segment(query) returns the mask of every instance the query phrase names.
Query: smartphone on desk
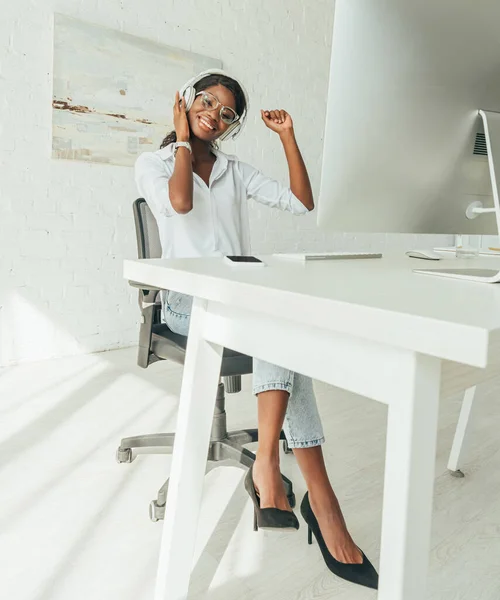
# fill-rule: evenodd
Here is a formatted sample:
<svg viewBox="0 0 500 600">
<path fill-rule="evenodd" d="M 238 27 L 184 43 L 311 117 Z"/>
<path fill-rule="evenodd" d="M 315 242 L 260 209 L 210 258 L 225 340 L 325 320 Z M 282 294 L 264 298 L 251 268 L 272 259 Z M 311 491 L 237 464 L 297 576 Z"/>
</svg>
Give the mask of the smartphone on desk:
<svg viewBox="0 0 500 600">
<path fill-rule="evenodd" d="M 244 256 L 240 255 L 238 256 L 225 256 L 224 258 L 225 262 L 233 266 L 250 266 L 254 267 L 259 266 L 265 266 L 265 263 L 256 257 L 254 256 Z"/>
</svg>

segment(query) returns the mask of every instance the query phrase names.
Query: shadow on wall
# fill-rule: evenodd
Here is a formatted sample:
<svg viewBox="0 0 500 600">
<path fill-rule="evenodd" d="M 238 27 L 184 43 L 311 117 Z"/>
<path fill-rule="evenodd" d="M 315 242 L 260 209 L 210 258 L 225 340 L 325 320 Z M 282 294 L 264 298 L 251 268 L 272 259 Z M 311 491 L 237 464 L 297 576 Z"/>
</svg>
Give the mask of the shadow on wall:
<svg viewBox="0 0 500 600">
<path fill-rule="evenodd" d="M 47 290 L 38 288 L 34 283 L 27 285 L 18 280 L 22 277 L 11 277 L 11 287 L 3 292 L 0 302 L 0 367 L 14 365 L 20 363 L 102 351 L 137 345 L 140 312 L 137 303 L 137 290 L 128 289 L 127 281 L 123 280 L 122 290 L 116 285 L 108 290 L 101 282 L 92 283 L 92 274 L 87 274 L 88 284 L 78 286 L 73 283 L 57 282 Z M 46 300 L 40 300 L 40 292 L 45 296 Z M 121 273 L 121 265 L 116 263 L 116 267 Z"/>
</svg>

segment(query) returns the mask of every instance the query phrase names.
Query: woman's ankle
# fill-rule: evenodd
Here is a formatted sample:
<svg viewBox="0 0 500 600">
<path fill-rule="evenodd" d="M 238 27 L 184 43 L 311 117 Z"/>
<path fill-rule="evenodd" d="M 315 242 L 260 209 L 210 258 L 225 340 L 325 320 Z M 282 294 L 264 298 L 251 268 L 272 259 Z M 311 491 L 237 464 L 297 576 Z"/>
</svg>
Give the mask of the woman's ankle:
<svg viewBox="0 0 500 600">
<path fill-rule="evenodd" d="M 314 513 L 317 514 L 328 514 L 334 516 L 338 515 L 342 517 L 341 509 L 337 498 L 332 488 L 318 487 L 320 488 L 315 488 L 309 489 L 309 500 Z"/>
<path fill-rule="evenodd" d="M 259 467 L 264 468 L 269 468 L 271 469 L 280 468 L 280 461 L 279 450 L 267 450 L 263 451 L 259 449 L 256 454 L 256 458 L 255 462 Z"/>
<path fill-rule="evenodd" d="M 258 455 L 253 467 L 253 483 L 257 493 L 259 495 L 262 508 L 276 508 L 287 511 L 291 510 L 282 477 L 279 464 L 279 459 L 272 456 L 265 455 L 261 458 Z"/>
</svg>

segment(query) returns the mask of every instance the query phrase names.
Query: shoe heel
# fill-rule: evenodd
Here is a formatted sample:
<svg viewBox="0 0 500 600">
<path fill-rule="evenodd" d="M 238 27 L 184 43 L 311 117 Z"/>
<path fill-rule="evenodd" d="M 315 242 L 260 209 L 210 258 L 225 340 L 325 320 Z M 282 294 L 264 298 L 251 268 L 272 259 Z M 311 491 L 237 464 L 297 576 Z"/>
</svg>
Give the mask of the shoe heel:
<svg viewBox="0 0 500 600">
<path fill-rule="evenodd" d="M 313 542 L 312 537 L 312 531 L 311 527 L 308 526 L 308 544 L 311 545 L 312 545 Z"/>
<path fill-rule="evenodd" d="M 253 481 L 253 467 L 251 467 L 245 477 L 245 488 L 251 499 L 254 505 L 254 532 L 260 529 L 269 530 L 277 530 L 282 531 L 291 530 L 295 531 L 299 529 L 299 523 L 293 511 L 282 510 L 277 508 L 266 508 L 262 509 L 260 506 L 260 499 L 256 491 Z"/>
</svg>

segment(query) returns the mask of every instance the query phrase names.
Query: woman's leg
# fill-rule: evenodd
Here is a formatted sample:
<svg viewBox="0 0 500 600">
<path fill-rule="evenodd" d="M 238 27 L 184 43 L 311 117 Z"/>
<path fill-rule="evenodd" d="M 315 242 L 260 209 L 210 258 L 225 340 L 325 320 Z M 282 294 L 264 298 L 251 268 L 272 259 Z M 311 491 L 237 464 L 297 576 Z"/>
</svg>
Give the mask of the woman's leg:
<svg viewBox="0 0 500 600">
<path fill-rule="evenodd" d="M 268 508 L 274 507 L 283 510 L 291 510 L 287 497 L 280 470 L 279 453 L 279 442 L 280 434 L 287 420 L 287 409 L 294 384 L 294 372 L 254 358 L 253 363 L 253 393 L 258 397 L 258 428 L 259 440 L 253 472 L 254 485 L 259 493 L 261 508 Z"/>
<path fill-rule="evenodd" d="M 320 417 L 318 411 L 312 382 L 311 378 L 295 373 L 293 381 L 293 388 L 285 419 L 284 428 L 289 445 L 293 451 L 305 480 L 309 494 L 310 503 L 328 548 L 332 555 L 341 562 L 352 563 L 362 563 L 362 555 L 350 536 L 337 499 L 328 476 L 321 446 L 324 441 L 323 431 Z"/>
<path fill-rule="evenodd" d="M 279 441 L 289 397 L 289 392 L 279 389 L 273 389 L 258 393 L 258 433 L 259 439 L 253 471 L 253 479 L 255 487 L 260 497 L 260 508 L 277 508 L 283 510 L 291 510 L 286 494 L 280 469 L 279 454 Z"/>
<path fill-rule="evenodd" d="M 258 359 L 253 360 L 253 391 L 258 397 L 259 423 L 259 442 L 254 470 L 254 483 L 260 494 L 262 507 L 276 507 L 285 510 L 290 510 L 280 471 L 279 458 L 279 440 L 281 429 L 284 430 L 290 448 L 306 448 L 321 444 L 324 440 L 321 422 L 317 408 L 311 379 Z"/>
<path fill-rule="evenodd" d="M 363 563 L 363 558 L 361 553 L 349 534 L 339 503 L 329 480 L 324 460 L 321 445 L 307 448 L 295 448 L 294 453 L 308 488 L 310 505 L 317 520 L 325 542 L 331 554 L 339 561 L 345 563 Z"/>
</svg>

